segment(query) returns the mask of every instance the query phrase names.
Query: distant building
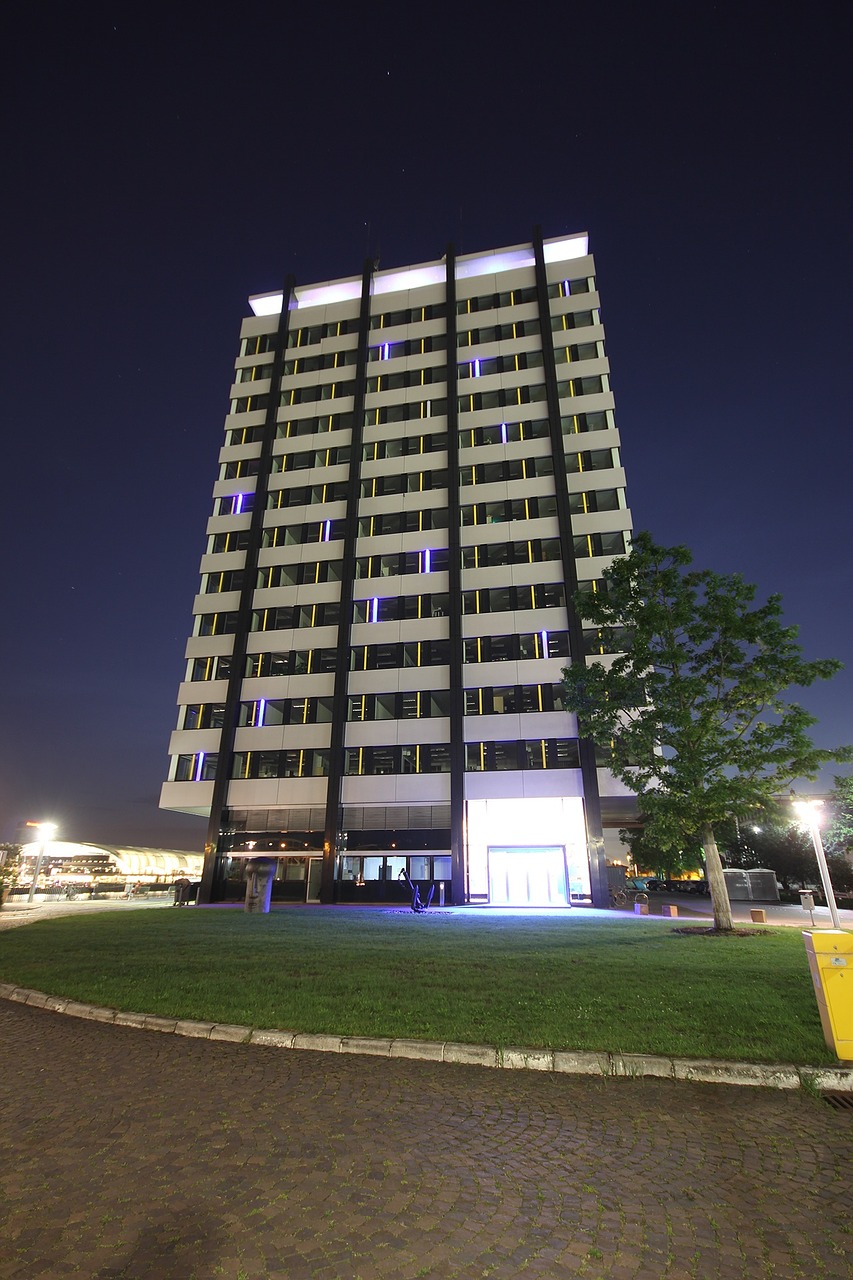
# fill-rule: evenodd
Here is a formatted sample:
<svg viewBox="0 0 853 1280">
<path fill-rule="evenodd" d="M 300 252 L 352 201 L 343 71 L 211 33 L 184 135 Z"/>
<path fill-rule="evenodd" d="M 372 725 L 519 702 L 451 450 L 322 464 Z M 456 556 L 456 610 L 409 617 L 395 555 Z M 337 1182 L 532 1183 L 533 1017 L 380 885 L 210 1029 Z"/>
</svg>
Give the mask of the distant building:
<svg viewBox="0 0 853 1280">
<path fill-rule="evenodd" d="M 573 606 L 575 589 L 594 591 L 607 564 L 626 550 L 630 526 L 593 260 L 584 234 L 528 243 L 386 271 L 367 264 L 362 276 L 299 287 L 289 278 L 282 292 L 255 297 L 242 327 L 187 661 L 162 808 L 211 816 L 201 900 L 242 897 L 245 857 L 269 852 L 279 858 L 278 896 L 329 901 L 383 901 L 404 895 L 403 872 L 419 885 L 442 884 L 446 902 L 493 904 L 607 903 L 606 844 L 615 852 L 631 799 L 597 760 L 562 703 L 561 669 L 601 649 Z"/>
</svg>

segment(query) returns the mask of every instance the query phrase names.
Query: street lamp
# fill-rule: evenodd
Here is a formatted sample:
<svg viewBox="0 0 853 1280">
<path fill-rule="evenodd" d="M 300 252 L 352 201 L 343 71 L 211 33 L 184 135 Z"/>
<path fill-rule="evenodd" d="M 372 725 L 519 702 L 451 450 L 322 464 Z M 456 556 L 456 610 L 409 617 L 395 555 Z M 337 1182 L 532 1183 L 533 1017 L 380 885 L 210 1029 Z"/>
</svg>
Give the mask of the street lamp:
<svg viewBox="0 0 853 1280">
<path fill-rule="evenodd" d="M 841 924 L 830 878 L 829 870 L 819 830 L 819 819 L 823 801 L 819 799 L 804 800 L 794 798 L 792 793 L 792 805 L 799 818 L 802 825 L 808 829 L 811 836 L 817 860 L 824 892 L 831 916 L 834 929 L 841 930 Z"/>
<path fill-rule="evenodd" d="M 54 837 L 57 829 L 56 824 L 47 822 L 41 823 L 28 823 L 27 826 L 34 826 L 38 829 L 39 843 L 39 848 L 27 901 L 31 904 L 34 899 L 35 890 L 47 847 Z"/>
</svg>

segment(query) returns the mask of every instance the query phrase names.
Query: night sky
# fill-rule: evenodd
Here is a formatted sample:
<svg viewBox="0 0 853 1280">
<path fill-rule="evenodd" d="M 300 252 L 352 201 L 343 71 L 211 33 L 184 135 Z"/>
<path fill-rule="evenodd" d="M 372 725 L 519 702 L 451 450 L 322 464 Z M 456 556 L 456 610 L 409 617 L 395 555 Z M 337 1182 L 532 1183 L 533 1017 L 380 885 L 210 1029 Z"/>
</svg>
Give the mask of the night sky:
<svg viewBox="0 0 853 1280">
<path fill-rule="evenodd" d="M 849 89 L 850 5 L 654 4 L 446 5 L 297 6 L 265 3 L 229 7 L 147 4 L 24 5 L 6 19 L 2 96 L 5 169 L 3 300 L 4 565 L 0 840 L 28 819 L 56 820 L 61 838 L 200 850 L 205 821 L 157 810 L 167 753 L 239 330 L 250 294 L 277 289 L 291 270 L 301 284 L 357 274 L 368 251 L 386 268 L 440 258 L 449 239 L 461 254 L 530 240 L 536 222 L 548 238 L 585 229 L 596 258 L 634 524 L 662 542 L 690 545 L 698 566 L 741 573 L 765 594 L 779 591 L 808 657 L 841 657 L 847 671 L 803 696 L 824 747 L 852 741 L 853 633 L 850 562 L 851 127 Z"/>
</svg>

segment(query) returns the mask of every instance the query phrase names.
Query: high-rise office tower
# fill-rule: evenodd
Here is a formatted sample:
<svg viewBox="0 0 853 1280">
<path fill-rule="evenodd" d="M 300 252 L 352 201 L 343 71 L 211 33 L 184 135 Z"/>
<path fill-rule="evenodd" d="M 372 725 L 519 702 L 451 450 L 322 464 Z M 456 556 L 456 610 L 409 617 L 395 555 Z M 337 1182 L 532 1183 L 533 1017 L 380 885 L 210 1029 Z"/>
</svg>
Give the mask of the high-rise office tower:
<svg viewBox="0 0 853 1280">
<path fill-rule="evenodd" d="M 422 890 L 435 883 L 445 902 L 505 904 L 607 903 L 606 861 L 630 802 L 563 707 L 561 669 L 600 651 L 573 600 L 577 589 L 594 591 L 612 557 L 626 552 L 630 525 L 593 263 L 584 234 L 543 241 L 538 231 L 530 244 L 458 256 L 389 271 L 367 263 L 362 276 L 302 286 L 288 278 L 282 292 L 250 298 L 253 315 L 243 321 L 187 660 L 162 807 L 211 816 L 201 900 L 241 896 L 246 857 L 271 854 L 279 859 L 275 893 L 283 898 L 375 902 L 402 897 L 405 871 Z"/>
</svg>

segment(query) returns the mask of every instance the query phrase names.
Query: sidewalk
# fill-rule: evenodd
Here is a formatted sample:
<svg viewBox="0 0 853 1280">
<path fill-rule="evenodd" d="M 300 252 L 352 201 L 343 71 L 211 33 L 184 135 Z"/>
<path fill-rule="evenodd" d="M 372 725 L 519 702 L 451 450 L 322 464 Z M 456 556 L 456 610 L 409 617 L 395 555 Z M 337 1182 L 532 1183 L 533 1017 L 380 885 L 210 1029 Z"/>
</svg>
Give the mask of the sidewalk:
<svg viewBox="0 0 853 1280">
<path fill-rule="evenodd" d="M 6 1086 L 0 1114 L 0 1191 L 5 1201 L 4 1247 L 0 1255 L 0 1280 L 55 1280 L 70 1273 L 95 1280 L 450 1280 L 630 1280 L 850 1280 L 853 1252 L 852 1113 L 839 1112 L 805 1094 L 651 1079 L 602 1079 L 302 1052 L 141 1033 L 0 1001 L 0 1077 Z"/>
</svg>

